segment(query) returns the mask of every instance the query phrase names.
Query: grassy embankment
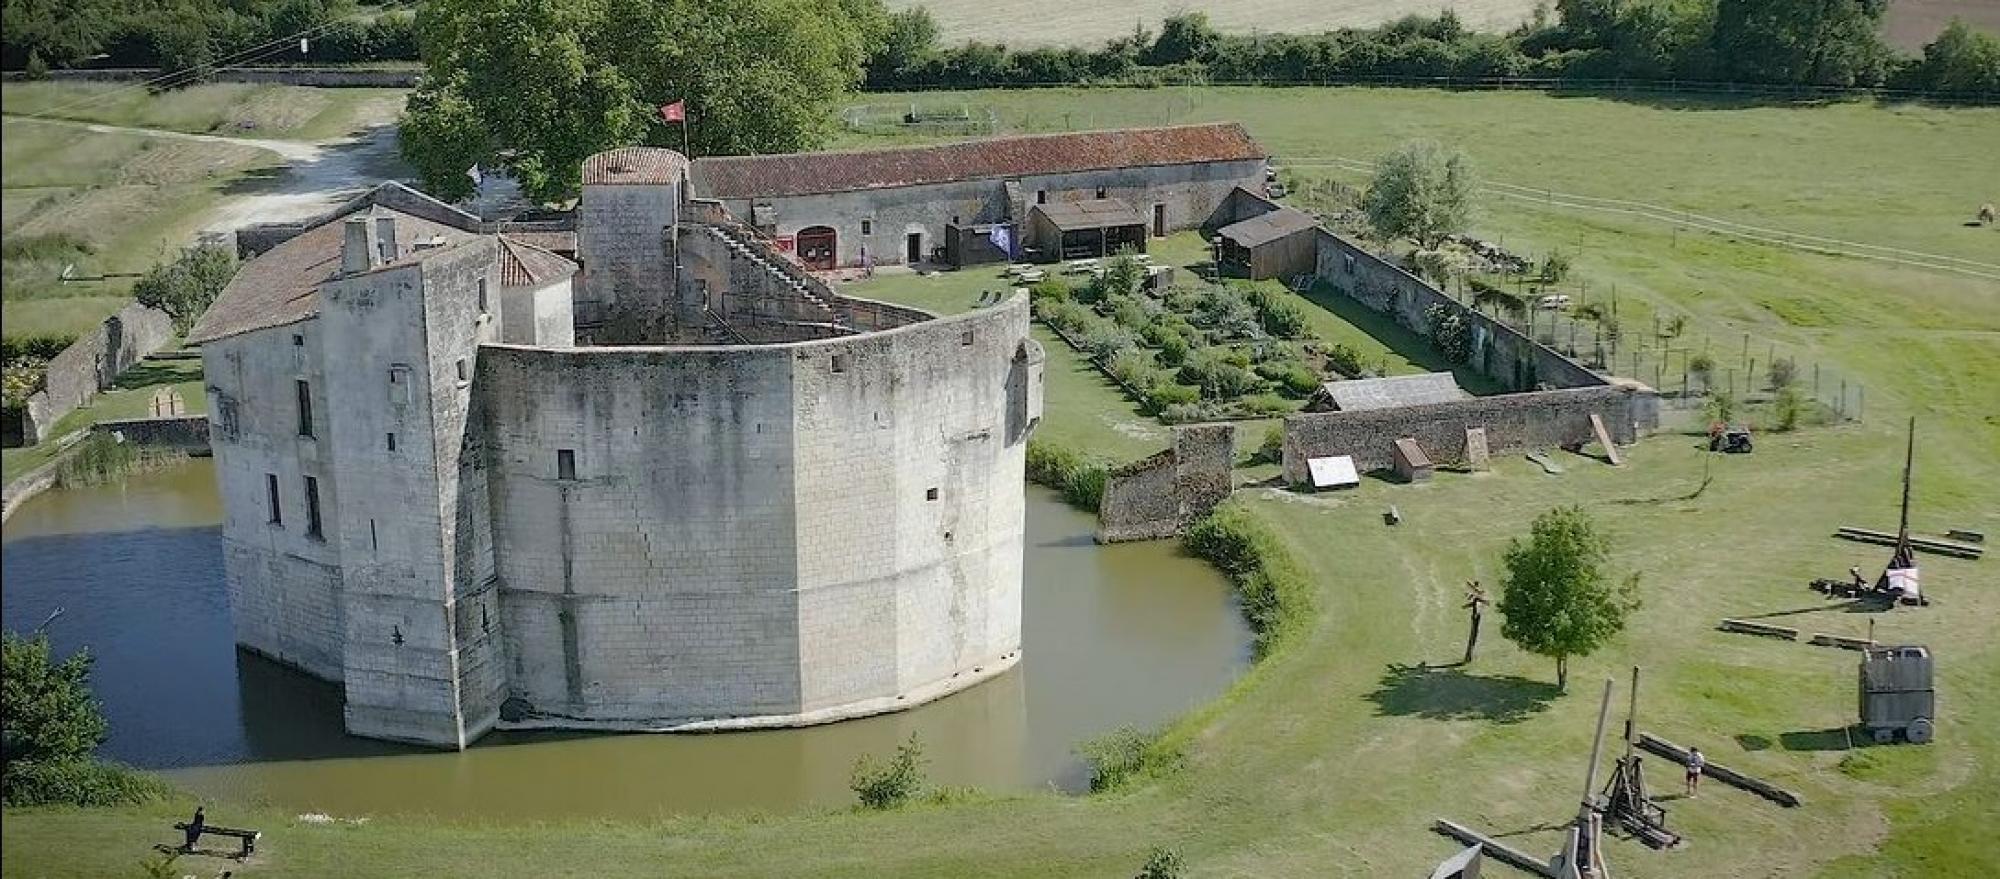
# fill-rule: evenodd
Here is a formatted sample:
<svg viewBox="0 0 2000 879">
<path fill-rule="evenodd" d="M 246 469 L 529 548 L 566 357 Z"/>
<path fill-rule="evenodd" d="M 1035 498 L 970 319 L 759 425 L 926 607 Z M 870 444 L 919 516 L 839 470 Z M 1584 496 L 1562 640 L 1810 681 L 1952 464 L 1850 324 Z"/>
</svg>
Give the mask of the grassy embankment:
<svg viewBox="0 0 2000 879">
<path fill-rule="evenodd" d="M 1893 522 L 1903 415 L 1921 414 L 1916 526 L 1999 530 L 2000 430 L 1990 399 L 2000 375 L 2000 282 L 1770 248 L 1633 219 L 1492 201 L 1480 231 L 1537 249 L 1584 239 L 1578 271 L 1596 284 L 1617 284 L 1625 307 L 1685 314 L 1718 340 L 1749 331 L 1869 384 L 1867 421 L 1765 439 L 1752 457 L 1706 457 L 1691 437 L 1669 433 L 1640 443 L 1623 469 L 1572 456 L 1558 477 L 1509 457 L 1484 476 L 1445 474 L 1420 487 L 1367 480 L 1353 493 L 1308 497 L 1251 489 L 1242 499 L 1297 552 L 1313 582 L 1315 612 L 1293 639 L 1218 700 L 1176 725 L 1188 755 L 1182 772 L 1105 797 L 1013 796 L 863 815 L 839 813 L 516 826 L 405 818 L 323 826 L 257 804 L 211 804 L 210 817 L 266 829 L 265 855 L 238 875 L 739 875 L 1128 876 L 1156 843 L 1179 847 L 1198 875 L 1420 875 L 1453 848 L 1425 828 L 1442 815 L 1506 834 L 1528 850 L 1553 850 L 1555 825 L 1572 814 L 1600 678 L 1646 666 L 1640 725 L 1802 793 L 1806 807 L 1788 811 L 1719 786 L 1667 805 L 1692 846 L 1666 854 L 1615 841 L 1607 854 L 1624 876 L 1985 876 L 2000 872 L 1986 839 L 2000 800 L 2000 664 L 1991 634 L 2000 604 L 1985 563 L 1923 558 L 1934 607 L 1872 616 L 1883 639 L 1930 644 L 1940 657 L 1941 733 L 1931 747 L 1850 748 L 1841 729 L 1853 720 L 1854 654 L 1714 632 L 1716 618 L 1765 614 L 1808 631 L 1864 634 L 1869 619 L 1805 590 L 1808 578 L 1881 563 L 1884 551 L 1829 539 L 1835 525 Z M 1653 202 L 1823 234 L 1977 258 L 1995 233 L 1955 226 L 1994 177 L 1978 146 L 2000 128 L 2000 112 L 1864 106 L 1701 109 L 1542 96 L 1305 90 L 979 94 L 1012 121 L 1094 117 L 1097 125 L 1160 120 L 1160 105 L 1180 100 L 1180 118 L 1243 118 L 1281 157 L 1369 154 L 1420 133 L 1467 145 L 1490 178 Z M 1628 633 L 1599 655 L 1574 663 L 1575 693 L 1556 693 L 1551 662 L 1522 654 L 1491 633 L 1470 669 L 1439 669 L 1463 644 L 1462 582 L 1497 579 L 1498 551 L 1541 510 L 1581 503 L 1617 540 L 1616 564 L 1641 573 L 1645 603 Z M 126 809 L 10 812 L 6 876 L 127 873 L 186 803 Z M 1050 344 L 1050 402 L 1042 436 L 1114 456 L 1150 452 L 1165 440 L 1059 344 Z M 945 309 L 977 300 L 943 276 L 858 286 L 855 292 Z M 1406 522 L 1388 529 L 1378 514 L 1393 502 Z M 1654 762 L 1650 776 L 1671 790 L 1673 768 Z"/>
</svg>

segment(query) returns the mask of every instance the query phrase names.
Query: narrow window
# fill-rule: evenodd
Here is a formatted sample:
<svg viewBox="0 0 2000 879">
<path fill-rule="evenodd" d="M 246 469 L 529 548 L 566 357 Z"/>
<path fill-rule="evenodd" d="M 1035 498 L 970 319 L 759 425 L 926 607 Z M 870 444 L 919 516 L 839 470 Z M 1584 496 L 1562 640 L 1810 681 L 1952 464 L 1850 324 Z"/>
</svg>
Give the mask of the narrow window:
<svg viewBox="0 0 2000 879">
<path fill-rule="evenodd" d="M 861 234 L 865 236 L 872 234 L 872 220 L 861 220 Z"/>
<path fill-rule="evenodd" d="M 306 537 L 317 540 L 323 540 L 322 521 L 317 479 L 311 476 L 305 476 L 304 481 L 307 520 L 306 527 Z"/>
<path fill-rule="evenodd" d="M 926 497 L 927 501 L 936 501 L 939 497 L 939 489 L 936 487 L 927 488 Z"/>
<path fill-rule="evenodd" d="M 489 312 L 489 305 L 488 280 L 483 277 L 477 280 L 477 305 L 479 312 L 483 315 Z"/>
<path fill-rule="evenodd" d="M 283 522 L 279 483 L 278 475 L 272 474 L 267 474 L 266 486 L 267 490 L 268 516 L 268 524 L 282 526 Z"/>
<path fill-rule="evenodd" d="M 410 402 L 410 368 L 406 365 L 397 364 L 390 367 L 389 372 L 389 392 L 391 404 L 406 405 Z"/>
<path fill-rule="evenodd" d="M 390 432 L 386 434 L 386 446 L 388 451 L 396 451 L 397 447 L 397 440 L 395 432 Z"/>
<path fill-rule="evenodd" d="M 973 331 L 968 330 L 962 333 L 960 341 L 962 346 L 968 347 L 973 345 L 975 340 L 975 336 Z"/>
<path fill-rule="evenodd" d="M 311 438 L 315 436 L 310 384 L 305 380 L 296 380 L 295 385 L 298 421 L 297 430 L 300 437 Z"/>
<path fill-rule="evenodd" d="M 574 449 L 559 449 L 557 452 L 558 478 L 562 480 L 573 481 L 577 479 Z"/>
<path fill-rule="evenodd" d="M 369 525 L 371 541 L 371 549 L 375 550 L 379 550 L 379 539 L 375 519 L 371 518 L 369 521 Z"/>
<path fill-rule="evenodd" d="M 1047 196 L 1046 190 L 1037 190 L 1036 195 L 1036 204 L 1046 204 Z"/>
<path fill-rule="evenodd" d="M 1100 200 L 1107 198 L 1107 187 L 1100 186 L 1095 189 L 1095 197 Z"/>
<path fill-rule="evenodd" d="M 468 361 L 464 358 L 460 358 L 455 363 L 455 369 L 457 382 L 462 386 L 468 384 L 470 380 L 469 367 Z"/>
<path fill-rule="evenodd" d="M 292 334 L 292 343 L 294 347 L 304 347 L 304 338 L 302 334 Z"/>
<path fill-rule="evenodd" d="M 1356 262 L 1355 257 L 1351 254 L 1343 254 L 1343 273 L 1351 274 L 1355 271 Z"/>
<path fill-rule="evenodd" d="M 848 364 L 848 356 L 844 354 L 836 354 L 831 357 L 830 371 L 836 373 L 842 373 L 846 371 Z"/>
</svg>

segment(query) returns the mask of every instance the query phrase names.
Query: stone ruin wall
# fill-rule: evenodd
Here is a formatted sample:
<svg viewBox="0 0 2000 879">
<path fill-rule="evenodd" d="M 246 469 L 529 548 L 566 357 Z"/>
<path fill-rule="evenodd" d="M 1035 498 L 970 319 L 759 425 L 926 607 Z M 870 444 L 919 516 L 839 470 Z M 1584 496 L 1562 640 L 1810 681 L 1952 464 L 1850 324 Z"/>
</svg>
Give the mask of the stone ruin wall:
<svg viewBox="0 0 2000 879">
<path fill-rule="evenodd" d="M 1107 480 L 1099 510 L 1098 541 L 1105 543 L 1168 538 L 1182 533 L 1227 498 L 1233 485 L 1234 425 L 1224 423 L 1175 427 L 1173 447 L 1112 472 Z"/>
<path fill-rule="evenodd" d="M 1284 420 L 1283 467 L 1286 481 L 1297 484 L 1310 482 L 1307 459 L 1350 454 L 1359 473 L 1392 467 L 1396 439 L 1413 437 L 1437 465 L 1463 463 L 1466 429 L 1484 427 L 1491 454 L 1584 445 L 1595 437 L 1588 417 L 1598 413 L 1615 443 L 1632 443 L 1646 426 L 1634 418 L 1636 391 L 1627 387 L 1607 386 L 1492 396 L 1459 401 L 1378 410 L 1294 414 Z"/>
<path fill-rule="evenodd" d="M 106 319 L 97 327 L 83 335 L 48 362 L 43 389 L 30 396 L 21 410 L 19 432 L 22 445 L 32 445 L 47 439 L 52 426 L 65 415 L 92 400 L 100 392 L 111 387 L 120 374 L 173 341 L 175 333 L 171 317 L 163 311 L 133 302 Z"/>
</svg>

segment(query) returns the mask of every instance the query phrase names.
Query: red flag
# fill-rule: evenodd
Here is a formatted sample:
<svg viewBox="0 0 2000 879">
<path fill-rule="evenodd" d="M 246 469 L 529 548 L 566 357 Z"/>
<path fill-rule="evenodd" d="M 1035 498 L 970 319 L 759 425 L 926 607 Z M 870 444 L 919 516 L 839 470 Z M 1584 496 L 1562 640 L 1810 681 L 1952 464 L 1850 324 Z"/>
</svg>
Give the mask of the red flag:
<svg viewBox="0 0 2000 879">
<path fill-rule="evenodd" d="M 685 109 L 684 100 L 663 105 L 658 109 L 663 122 L 685 122 Z"/>
</svg>

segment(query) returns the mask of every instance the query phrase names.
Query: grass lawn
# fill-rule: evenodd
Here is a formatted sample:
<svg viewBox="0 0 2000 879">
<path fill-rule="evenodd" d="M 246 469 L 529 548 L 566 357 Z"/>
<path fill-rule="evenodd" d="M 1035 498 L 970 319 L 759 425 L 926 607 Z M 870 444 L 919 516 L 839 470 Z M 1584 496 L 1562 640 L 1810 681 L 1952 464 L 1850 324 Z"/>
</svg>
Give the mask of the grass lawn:
<svg viewBox="0 0 2000 879">
<path fill-rule="evenodd" d="M 1196 876 L 1421 876 L 1456 847 L 1426 829 L 1439 816 L 1489 829 L 1538 854 L 1559 844 L 1553 826 L 1573 815 L 1600 681 L 1645 666 L 1639 726 L 1800 792 L 1806 805 L 1789 811 L 1710 782 L 1699 797 L 1666 802 L 1689 847 L 1665 853 L 1614 840 L 1606 852 L 1618 876 L 1984 877 L 2000 874 L 1991 828 L 2000 810 L 2000 598 L 1989 561 L 1920 558 L 1933 607 L 1860 614 L 1806 590 L 1808 579 L 1882 564 L 1886 550 L 1830 539 L 1837 525 L 1892 526 L 1905 415 L 1920 416 L 1914 526 L 2000 531 L 2000 414 L 2000 282 L 1777 249 L 1626 217 L 1499 201 L 1482 212 L 1479 231 L 1527 249 L 1582 244 L 1577 270 L 1595 290 L 1616 285 L 1626 326 L 1649 325 L 1653 312 L 1691 318 L 1680 345 L 1706 344 L 1723 356 L 1747 333 L 1868 388 L 1865 421 L 1761 438 L 1754 456 L 1705 456 L 1691 436 L 1668 433 L 1638 443 L 1622 469 L 1570 455 L 1559 477 L 1510 456 L 1485 475 L 1444 474 L 1415 487 L 1367 479 L 1356 491 L 1311 497 L 1252 488 L 1240 494 L 1298 553 L 1316 585 L 1316 612 L 1299 639 L 1249 672 L 1223 698 L 1181 721 L 1191 747 L 1181 772 L 1110 795 L 979 797 L 881 814 L 821 813 L 523 825 L 405 818 L 326 824 L 253 803 L 209 803 L 211 820 L 266 831 L 259 858 L 236 875 L 936 876 L 1131 876 L 1153 845 L 1177 847 Z M 2000 178 L 1980 146 L 2000 130 L 2000 111 L 1873 106 L 1703 107 L 1528 95 L 1379 90 L 1212 90 L 981 93 L 1014 126 L 1040 128 L 1239 117 L 1283 156 L 1369 156 L 1405 137 L 1427 134 L 1465 144 L 1488 177 L 1650 202 L 1838 237 L 1990 260 L 1994 233 L 1955 225 Z M 1464 580 L 1497 581 L 1499 553 L 1536 513 L 1579 503 L 1615 538 L 1617 568 L 1640 573 L 1645 604 L 1613 646 L 1572 664 L 1572 693 L 1555 692 L 1553 663 L 1514 650 L 1493 619 L 1472 667 L 1439 669 L 1462 650 Z M 1717 618 L 1757 615 L 1818 631 L 1928 644 L 1939 658 L 1940 732 L 1932 746 L 1849 747 L 1843 728 L 1854 720 L 1855 654 L 1714 631 Z M 8 810 L 5 876 L 127 875 L 191 803 L 99 810 Z M 1051 359 L 1045 437 L 1116 457 L 1149 453 L 1165 443 L 1131 428 L 1149 424 L 1062 345 L 1044 337 Z M 970 273 L 884 277 L 853 292 L 946 310 L 967 308 L 998 278 Z M 1657 793 L 1674 787 L 1674 767 L 1648 761 Z M 1394 503 L 1405 521 L 1391 529 L 1379 515 Z"/>
<path fill-rule="evenodd" d="M 123 126 L 256 138 L 318 140 L 352 134 L 368 126 L 392 121 L 400 110 L 407 90 L 364 88 L 329 89 L 279 85 L 225 83 L 204 85 L 155 93 L 126 84 L 62 82 L 21 82 L 0 86 L 6 114 L 17 116 L 31 115 Z"/>
<path fill-rule="evenodd" d="M 57 421 L 48 434 L 53 440 L 98 422 L 149 417 L 152 397 L 168 387 L 180 391 L 186 415 L 205 413 L 206 400 L 200 361 L 196 359 L 151 359 L 138 364 L 120 376 L 115 386 Z M 0 480 L 11 480 L 53 457 L 56 445 L 52 440 L 36 446 L 0 450 Z"/>
<path fill-rule="evenodd" d="M 1527 0 L 1295 0 L 1238 0 L 1194 6 L 1169 0 L 1123 0 L 1080 6 L 1048 0 L 1004 4 L 982 3 L 969 0 L 889 0 L 892 10 L 921 5 L 930 10 L 940 27 L 942 41 L 950 45 L 970 40 L 1016 47 L 1059 45 L 1098 48 L 1108 39 L 1130 35 L 1136 25 L 1156 34 L 1165 17 L 1196 9 L 1206 13 L 1217 28 L 1230 33 L 1273 32 L 1306 33 L 1345 27 L 1372 27 L 1411 14 L 1434 16 L 1443 8 L 1452 8 L 1469 27 L 1502 32 L 1529 18 L 1536 4 Z"/>
</svg>

